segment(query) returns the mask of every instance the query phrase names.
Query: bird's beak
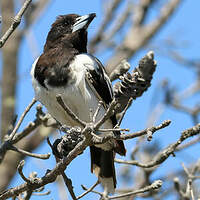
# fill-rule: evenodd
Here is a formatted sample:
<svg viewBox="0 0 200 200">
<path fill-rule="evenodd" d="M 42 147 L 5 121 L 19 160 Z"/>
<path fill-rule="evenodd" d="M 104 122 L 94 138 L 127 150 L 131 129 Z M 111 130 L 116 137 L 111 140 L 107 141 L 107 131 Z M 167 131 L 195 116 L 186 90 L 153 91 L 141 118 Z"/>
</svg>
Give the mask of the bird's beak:
<svg viewBox="0 0 200 200">
<path fill-rule="evenodd" d="M 92 13 L 90 14 L 78 17 L 76 20 L 76 21 L 72 28 L 72 33 L 81 29 L 87 29 L 89 25 L 96 15 L 95 13 Z"/>
</svg>

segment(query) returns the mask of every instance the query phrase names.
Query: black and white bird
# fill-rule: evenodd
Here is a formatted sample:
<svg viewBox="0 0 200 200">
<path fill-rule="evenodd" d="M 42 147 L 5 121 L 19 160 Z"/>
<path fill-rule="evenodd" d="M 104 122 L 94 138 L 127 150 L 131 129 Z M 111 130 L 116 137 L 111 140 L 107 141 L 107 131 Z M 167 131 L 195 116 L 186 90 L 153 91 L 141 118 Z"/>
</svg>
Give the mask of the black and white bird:
<svg viewBox="0 0 200 200">
<path fill-rule="evenodd" d="M 46 107 L 48 111 L 57 121 L 63 125 L 76 126 L 81 126 L 70 118 L 58 103 L 56 99 L 56 95 L 60 94 L 65 103 L 80 119 L 86 122 L 90 122 L 91 111 L 94 113 L 98 106 L 100 100 L 104 103 L 97 116 L 97 121 L 102 117 L 113 98 L 113 93 L 111 83 L 101 62 L 95 57 L 87 53 L 87 28 L 96 15 L 97 14 L 93 13 L 88 15 L 80 16 L 76 14 L 62 15 L 57 17 L 56 21 L 52 25 L 47 37 L 42 55 L 34 62 L 31 70 L 32 82 L 35 92 L 36 99 L 42 103 Z M 104 188 L 105 193 L 113 193 L 116 186 L 116 181 L 114 163 L 115 152 L 121 155 L 125 155 L 126 151 L 123 142 L 118 140 L 113 140 L 100 145 L 90 146 L 91 158 L 91 171 L 96 174 Z M 116 116 L 114 115 L 99 128 L 109 129 L 113 128 L 117 123 Z M 102 137 L 106 132 L 97 134 Z M 120 134 L 120 132 L 115 131 L 114 134 Z"/>
</svg>

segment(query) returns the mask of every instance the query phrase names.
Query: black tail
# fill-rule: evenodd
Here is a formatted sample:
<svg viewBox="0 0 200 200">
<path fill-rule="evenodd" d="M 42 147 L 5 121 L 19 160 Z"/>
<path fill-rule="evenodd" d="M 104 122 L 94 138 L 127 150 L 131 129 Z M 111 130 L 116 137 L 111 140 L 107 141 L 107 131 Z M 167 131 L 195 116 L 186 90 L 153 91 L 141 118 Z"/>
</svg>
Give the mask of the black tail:
<svg viewBox="0 0 200 200">
<path fill-rule="evenodd" d="M 92 146 L 90 147 L 91 157 L 91 169 L 92 173 L 96 173 L 95 174 L 99 179 L 104 188 L 104 190 L 108 192 L 109 193 L 113 193 L 115 188 L 116 188 L 116 179 L 114 163 L 114 154 L 113 150 L 109 151 L 105 151 L 101 149 L 94 146 Z"/>
</svg>

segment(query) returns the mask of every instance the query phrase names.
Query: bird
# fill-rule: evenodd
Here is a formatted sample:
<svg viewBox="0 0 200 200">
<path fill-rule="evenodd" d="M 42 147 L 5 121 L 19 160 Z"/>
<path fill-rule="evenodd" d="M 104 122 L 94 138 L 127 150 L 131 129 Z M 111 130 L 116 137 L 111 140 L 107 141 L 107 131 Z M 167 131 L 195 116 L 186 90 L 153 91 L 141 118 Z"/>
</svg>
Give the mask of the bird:
<svg viewBox="0 0 200 200">
<path fill-rule="evenodd" d="M 96 57 L 87 52 L 87 42 L 88 28 L 90 24 L 96 16 L 95 12 L 87 15 L 70 14 L 58 16 L 52 25 L 46 39 L 43 52 L 34 62 L 31 69 L 32 84 L 35 92 L 35 98 L 47 108 L 49 114 L 59 122 L 60 124 L 70 126 L 80 126 L 77 122 L 68 115 L 58 103 L 56 99 L 56 95 L 60 95 L 64 102 L 78 118 L 86 122 L 90 122 L 91 111 L 94 114 L 100 102 L 103 102 L 96 117 L 97 122 L 105 113 L 114 97 L 113 92 L 112 85 L 103 65 Z M 116 179 L 114 163 L 114 158 L 116 153 L 125 156 L 126 150 L 123 141 L 114 139 L 113 139 L 103 144 L 98 144 L 90 146 L 91 168 L 91 172 L 97 176 L 104 189 L 104 193 L 114 193 L 116 186 Z M 113 114 L 108 120 L 101 125 L 100 129 L 112 129 L 116 126 L 117 122 L 116 114 Z M 100 137 L 105 136 L 106 132 L 97 132 L 96 134 Z M 120 131 L 113 131 L 113 135 L 119 135 Z"/>
</svg>

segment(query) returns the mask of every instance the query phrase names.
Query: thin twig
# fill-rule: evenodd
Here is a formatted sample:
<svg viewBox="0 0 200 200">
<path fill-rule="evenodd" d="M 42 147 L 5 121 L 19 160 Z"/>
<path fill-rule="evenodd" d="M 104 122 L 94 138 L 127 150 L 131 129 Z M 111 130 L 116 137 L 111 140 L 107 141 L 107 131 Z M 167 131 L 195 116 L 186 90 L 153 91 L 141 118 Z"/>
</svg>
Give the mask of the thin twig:
<svg viewBox="0 0 200 200">
<path fill-rule="evenodd" d="M 98 181 L 94 184 L 84 192 L 84 193 L 77 197 L 77 199 L 80 199 L 81 198 L 90 192 L 99 184 L 99 180 L 96 180 Z M 83 184 L 82 187 L 83 188 L 84 188 Z"/>
<path fill-rule="evenodd" d="M 118 159 L 115 159 L 115 162 L 120 163 L 134 165 L 144 168 L 148 168 L 156 166 L 164 162 L 170 155 L 174 155 L 175 149 L 184 141 L 188 138 L 196 135 L 200 133 L 200 124 L 197 124 L 197 125 L 182 132 L 180 138 L 174 143 L 167 146 L 169 147 L 167 147 L 158 153 L 153 159 L 153 160 L 147 163 L 140 163 L 139 161 L 135 160 L 126 161 Z"/>
<path fill-rule="evenodd" d="M 111 134 L 107 134 L 103 137 L 96 138 L 95 142 L 93 143 L 97 144 L 101 144 L 104 143 L 109 140 L 111 139 L 124 140 L 132 139 L 138 137 L 145 135 L 148 135 L 149 131 L 151 131 L 151 136 L 157 131 L 164 128 L 168 126 L 171 122 L 170 120 L 165 120 L 164 122 L 160 124 L 160 125 L 145 129 L 145 130 L 140 131 L 132 133 L 127 134 L 115 135 Z M 105 130 L 107 130 L 106 128 Z M 115 130 L 114 128 L 113 130 Z"/>
<path fill-rule="evenodd" d="M 101 101 L 99 101 L 97 108 L 93 115 L 93 119 L 92 117 L 93 124 L 95 122 L 98 114 L 102 105 L 103 105 L 103 102 Z"/>
<path fill-rule="evenodd" d="M 27 179 L 23 173 L 23 169 L 25 162 L 23 159 L 19 164 L 17 168 L 18 170 L 18 172 L 23 180 L 27 183 L 30 183 L 30 180 L 28 178 Z"/>
<path fill-rule="evenodd" d="M 131 104 L 133 100 L 132 96 L 128 101 L 127 105 L 126 106 L 122 112 L 120 116 L 120 120 L 119 118 L 117 125 L 116 124 L 115 129 L 116 127 L 120 127 L 122 121 L 127 110 Z"/>
<path fill-rule="evenodd" d="M 11 25 L 4 35 L 1 37 L 0 42 L 0 48 L 2 48 L 5 43 L 10 36 L 18 26 L 20 24 L 21 20 L 22 17 L 25 11 L 28 8 L 29 4 L 33 1 L 31 0 L 26 0 L 20 10 L 14 18 L 12 23 Z"/>
<path fill-rule="evenodd" d="M 47 192 L 39 193 L 34 193 L 36 192 L 32 193 L 32 195 L 39 196 L 45 196 L 50 194 L 51 192 L 49 189 Z"/>
<path fill-rule="evenodd" d="M 77 199 L 73 190 L 72 182 L 71 179 L 69 179 L 65 173 L 64 174 L 64 170 L 61 174 L 65 183 L 66 187 L 67 185 L 68 191 L 69 191 L 71 196 L 73 200 L 77 200 Z"/>
<path fill-rule="evenodd" d="M 66 105 L 62 99 L 61 95 L 57 95 L 56 97 L 57 101 L 67 114 L 71 116 L 70 117 L 80 124 L 81 126 L 85 127 L 86 123 L 79 118 L 78 119 L 78 115 L 77 117 L 70 108 Z"/>
<path fill-rule="evenodd" d="M 26 151 L 16 147 L 12 145 L 11 144 L 10 150 L 12 150 L 22 154 L 26 156 L 28 156 L 40 159 L 48 159 L 50 157 L 50 153 L 46 154 L 37 154 Z"/>
<path fill-rule="evenodd" d="M 171 121 L 169 120 L 165 120 L 165 121 L 160 124 L 161 125 L 150 127 L 152 128 L 148 128 L 144 130 L 133 133 L 127 134 L 123 134 L 118 137 L 122 140 L 125 140 L 141 136 L 148 134 L 148 133 L 150 130 L 152 134 L 159 130 L 164 128 L 170 125 Z"/>
<path fill-rule="evenodd" d="M 110 104 L 108 109 L 106 111 L 104 115 L 95 125 L 95 130 L 98 130 L 101 125 L 108 119 L 112 116 L 110 115 L 113 115 L 114 109 L 117 104 L 117 102 L 115 98 L 114 98 Z"/>
<path fill-rule="evenodd" d="M 14 136 L 19 128 L 24 118 L 31 108 L 37 101 L 34 97 L 31 102 L 27 107 L 23 113 L 22 114 L 17 124 L 14 129 L 10 135 L 8 140 L 12 140 Z"/>
<path fill-rule="evenodd" d="M 68 178 L 64 171 L 62 171 L 61 174 L 63 178 L 65 184 L 68 189 L 69 192 L 73 200 L 77 200 L 75 193 L 74 193 L 71 179 Z M 47 137 L 47 142 L 50 147 L 51 147 L 51 148 L 53 152 L 53 146 L 50 141 L 49 137 Z M 59 161 L 59 160 L 54 154 L 57 164 Z"/>
<path fill-rule="evenodd" d="M 118 131 L 123 131 L 128 132 L 131 130 L 129 129 L 118 128 L 115 128 L 111 129 L 98 129 L 99 132 L 105 132 Z"/>
<path fill-rule="evenodd" d="M 152 184 L 141 189 L 139 189 L 135 191 L 119 195 L 115 195 L 115 196 L 108 197 L 109 200 L 111 199 L 115 199 L 119 198 L 126 197 L 142 193 L 155 190 L 159 189 L 162 185 L 162 181 L 161 180 L 157 180 L 152 183 Z"/>
</svg>

